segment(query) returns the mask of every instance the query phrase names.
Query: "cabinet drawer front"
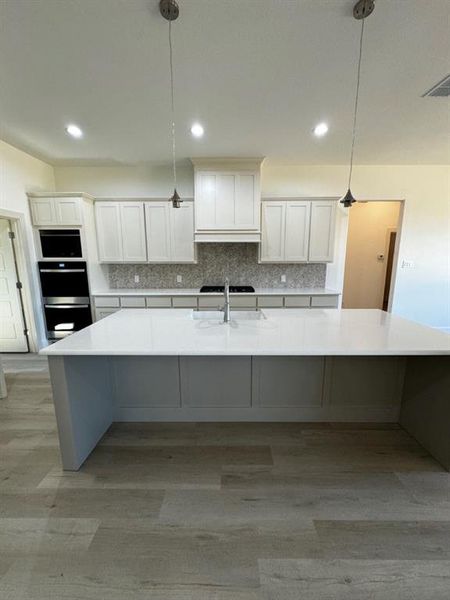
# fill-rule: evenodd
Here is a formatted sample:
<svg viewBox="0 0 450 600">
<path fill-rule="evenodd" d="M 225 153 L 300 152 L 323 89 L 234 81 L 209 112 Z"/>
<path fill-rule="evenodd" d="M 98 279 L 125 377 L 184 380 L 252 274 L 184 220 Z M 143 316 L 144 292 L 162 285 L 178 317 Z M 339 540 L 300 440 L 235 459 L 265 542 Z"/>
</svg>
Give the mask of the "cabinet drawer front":
<svg viewBox="0 0 450 600">
<path fill-rule="evenodd" d="M 127 296 L 125 297 L 121 297 L 120 300 L 121 306 L 124 308 L 145 308 L 146 304 L 145 299 L 145 297 L 131 297 Z"/>
<path fill-rule="evenodd" d="M 317 307 L 326 308 L 324 307 L 333 308 L 338 308 L 338 296 L 311 296 L 311 307 Z"/>
<path fill-rule="evenodd" d="M 311 297 L 309 296 L 285 296 L 285 307 L 290 308 L 306 308 L 310 307 Z"/>
<path fill-rule="evenodd" d="M 94 304 L 95 308 L 100 307 L 110 308 L 109 307 L 115 308 L 115 307 L 119 308 L 120 304 L 119 297 L 95 297 L 94 300 Z"/>
<path fill-rule="evenodd" d="M 116 312 L 121 309 L 105 308 L 95 309 L 95 320 L 98 321 Z"/>
<path fill-rule="evenodd" d="M 223 306 L 224 303 L 223 296 L 200 296 L 198 300 L 198 304 L 199 308 L 212 308 L 216 309 Z"/>
<path fill-rule="evenodd" d="M 256 296 L 246 296 L 230 296 L 230 306 L 236 308 L 256 308 L 257 300 Z"/>
<path fill-rule="evenodd" d="M 172 304 L 173 308 L 197 308 L 197 296 L 185 297 L 174 296 L 173 298 L 172 296 Z"/>
<path fill-rule="evenodd" d="M 283 300 L 283 296 L 263 296 L 258 298 L 258 307 L 265 308 L 282 308 L 284 304 Z"/>
<path fill-rule="evenodd" d="M 171 297 L 169 296 L 162 296 L 154 297 L 156 296 L 146 297 L 146 304 L 148 308 L 171 308 L 172 306 Z"/>
</svg>

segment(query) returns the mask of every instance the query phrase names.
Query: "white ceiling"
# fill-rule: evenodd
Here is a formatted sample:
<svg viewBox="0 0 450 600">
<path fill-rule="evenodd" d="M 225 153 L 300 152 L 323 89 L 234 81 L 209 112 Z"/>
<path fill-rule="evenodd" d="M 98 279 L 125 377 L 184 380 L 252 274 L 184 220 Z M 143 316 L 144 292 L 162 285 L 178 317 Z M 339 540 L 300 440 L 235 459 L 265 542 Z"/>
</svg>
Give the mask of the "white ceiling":
<svg viewBox="0 0 450 600">
<path fill-rule="evenodd" d="M 181 16 L 173 27 L 179 159 L 195 156 L 266 156 L 274 162 L 313 164 L 342 164 L 348 161 L 360 23 L 351 18 L 353 0 L 179 0 Z M 0 137 L 53 163 L 88 164 L 152 162 L 159 163 L 170 161 L 167 23 L 159 16 L 157 0 L 2 0 L 0 4 Z M 355 160 L 361 164 L 450 163 L 450 112 L 447 98 L 421 98 L 424 92 L 450 72 L 450 2 L 446 0 L 377 0 L 375 11 L 366 22 L 366 39 L 362 70 L 361 106 Z M 320 141 L 311 136 L 311 127 L 324 119 L 330 124 L 330 134 Z M 78 123 L 86 132 L 82 140 L 71 140 L 63 129 L 68 122 Z M 201 141 L 192 138 L 188 129 L 194 120 L 202 121 L 207 133 Z"/>
</svg>

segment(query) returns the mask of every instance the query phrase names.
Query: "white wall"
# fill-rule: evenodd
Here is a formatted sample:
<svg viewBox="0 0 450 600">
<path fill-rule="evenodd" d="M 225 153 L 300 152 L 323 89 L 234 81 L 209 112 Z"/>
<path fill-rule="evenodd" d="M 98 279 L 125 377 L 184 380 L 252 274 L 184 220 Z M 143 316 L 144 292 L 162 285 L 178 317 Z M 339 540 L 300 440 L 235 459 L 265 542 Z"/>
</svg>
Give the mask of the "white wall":
<svg viewBox="0 0 450 600">
<path fill-rule="evenodd" d="M 12 211 L 22 214 L 24 227 L 23 240 L 28 261 L 29 291 L 33 301 L 33 308 L 31 317 L 34 321 L 36 327 L 37 341 L 39 345 L 45 345 L 45 331 L 40 299 L 40 291 L 36 263 L 37 259 L 33 242 L 31 222 L 26 192 L 33 191 L 53 191 L 55 184 L 53 167 L 7 144 L 0 140 L 0 210 Z"/>
</svg>

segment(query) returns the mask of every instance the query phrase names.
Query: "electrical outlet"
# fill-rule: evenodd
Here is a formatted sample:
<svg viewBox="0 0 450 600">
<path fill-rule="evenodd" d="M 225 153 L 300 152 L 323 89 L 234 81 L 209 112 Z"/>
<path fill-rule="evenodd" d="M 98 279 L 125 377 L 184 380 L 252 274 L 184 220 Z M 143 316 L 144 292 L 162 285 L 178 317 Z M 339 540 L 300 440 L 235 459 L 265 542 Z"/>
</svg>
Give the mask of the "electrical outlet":
<svg viewBox="0 0 450 600">
<path fill-rule="evenodd" d="M 139 275 L 135 274 L 134 278 L 134 282 L 137 283 L 139 283 L 140 279 Z"/>
<path fill-rule="evenodd" d="M 178 283 L 182 283 L 182 277 L 181 275 L 177 275 L 176 278 L 176 282 Z"/>
<path fill-rule="evenodd" d="M 282 283 L 286 283 L 287 279 L 285 274 L 282 274 L 281 277 L 281 281 Z"/>
</svg>

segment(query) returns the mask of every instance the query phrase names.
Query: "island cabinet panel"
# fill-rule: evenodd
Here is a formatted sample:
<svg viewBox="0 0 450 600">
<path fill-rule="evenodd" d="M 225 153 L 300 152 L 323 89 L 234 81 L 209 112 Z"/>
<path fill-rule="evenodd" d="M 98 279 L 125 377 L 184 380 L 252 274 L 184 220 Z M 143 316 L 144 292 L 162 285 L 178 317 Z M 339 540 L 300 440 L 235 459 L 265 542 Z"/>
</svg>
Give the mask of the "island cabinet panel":
<svg viewBox="0 0 450 600">
<path fill-rule="evenodd" d="M 331 409 L 335 407 L 388 408 L 394 407 L 397 412 L 399 408 L 405 372 L 406 362 L 404 357 L 355 356 L 353 357 L 332 357 L 328 359 L 328 402 Z"/>
<path fill-rule="evenodd" d="M 151 407 L 174 408 L 180 406 L 180 387 L 178 357 L 120 356 L 122 357 L 113 357 L 111 367 L 113 375 L 115 394 L 115 410 Z"/>
<path fill-rule="evenodd" d="M 281 408 L 286 407 L 322 407 L 325 361 L 324 357 L 253 357 L 253 404 L 263 407 Z"/>
<path fill-rule="evenodd" d="M 239 357 L 225 356 L 221 357 L 209 356 L 198 357 L 194 356 L 181 356 L 180 361 L 180 378 L 182 401 L 182 405 L 191 408 L 218 408 L 251 407 L 252 389 L 252 374 L 251 357 Z"/>
</svg>

